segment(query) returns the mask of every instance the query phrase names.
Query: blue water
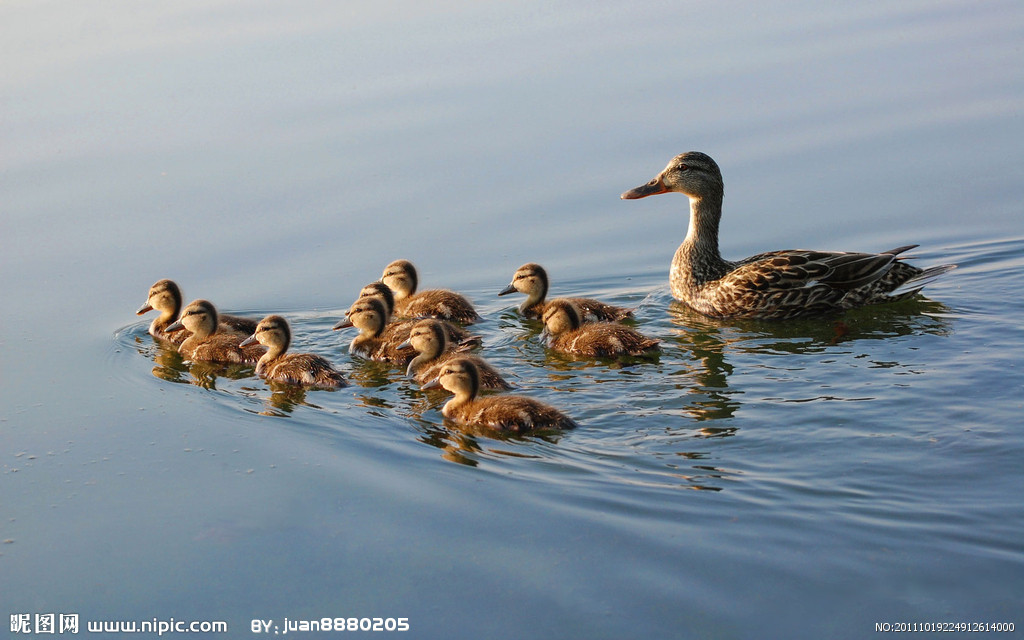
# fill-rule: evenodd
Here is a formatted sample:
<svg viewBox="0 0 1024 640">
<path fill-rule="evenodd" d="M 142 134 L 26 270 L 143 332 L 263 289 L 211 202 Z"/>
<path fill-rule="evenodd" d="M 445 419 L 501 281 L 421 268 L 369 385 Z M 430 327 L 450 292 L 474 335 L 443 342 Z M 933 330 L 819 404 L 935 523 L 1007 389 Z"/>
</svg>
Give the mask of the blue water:
<svg viewBox="0 0 1024 640">
<path fill-rule="evenodd" d="M 1014 3 L 918 3 L 829 8 L 814 4 L 715 6 L 381 5 L 202 3 L 126 7 L 88 3 L 0 5 L 2 128 L 0 331 L 0 614 L 78 613 L 81 622 L 111 620 L 224 620 L 232 637 L 250 637 L 252 621 L 408 617 L 408 637 L 566 638 L 861 638 L 883 623 L 1012 623 L 1019 629 L 1024 576 L 1024 442 L 1022 173 L 1024 11 Z M 697 316 L 670 299 L 667 264 L 685 232 L 685 197 L 671 195 L 624 203 L 617 194 L 652 178 L 672 156 L 690 148 L 715 156 L 725 174 L 724 257 L 792 247 L 870 251 L 916 242 L 915 265 L 958 264 L 915 301 L 788 323 L 714 321 Z M 399 370 L 349 357 L 350 333 L 329 330 L 363 287 L 399 256 L 417 262 L 423 285 L 456 288 L 477 303 L 485 355 L 525 393 L 560 407 L 582 426 L 552 437 L 502 438 L 457 429 L 439 415 L 447 394 L 419 391 Z M 354 384 L 338 391 L 279 392 L 241 368 L 228 374 L 189 364 L 145 334 L 150 318 L 133 316 L 153 281 L 167 277 L 235 314 L 285 314 L 299 349 L 326 355 Z M 546 265 L 556 294 L 593 296 L 636 308 L 636 328 L 663 341 L 660 357 L 632 364 L 568 360 L 545 351 L 536 325 L 513 313 L 521 298 L 496 295 L 528 260 Z"/>
</svg>

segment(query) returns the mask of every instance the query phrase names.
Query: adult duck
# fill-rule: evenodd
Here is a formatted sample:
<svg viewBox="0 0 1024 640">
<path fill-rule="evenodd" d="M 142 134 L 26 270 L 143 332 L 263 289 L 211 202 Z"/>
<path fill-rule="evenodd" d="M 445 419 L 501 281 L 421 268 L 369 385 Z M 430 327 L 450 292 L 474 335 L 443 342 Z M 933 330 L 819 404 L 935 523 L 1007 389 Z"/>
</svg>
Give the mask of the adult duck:
<svg viewBox="0 0 1024 640">
<path fill-rule="evenodd" d="M 718 237 L 724 190 L 721 172 L 714 160 L 704 153 L 692 151 L 676 156 L 651 182 L 622 193 L 621 199 L 636 199 L 669 192 L 684 193 L 690 200 L 690 218 L 687 236 L 676 252 L 671 265 L 670 282 L 673 296 L 698 312 L 713 317 L 733 317 L 781 319 L 813 315 L 904 299 L 913 295 L 934 278 L 952 269 L 956 265 L 943 265 L 924 269 L 908 264 L 898 255 L 918 245 L 909 245 L 878 253 L 865 253 L 801 250 L 787 250 L 762 253 L 736 262 L 724 260 L 720 255 Z"/>
</svg>

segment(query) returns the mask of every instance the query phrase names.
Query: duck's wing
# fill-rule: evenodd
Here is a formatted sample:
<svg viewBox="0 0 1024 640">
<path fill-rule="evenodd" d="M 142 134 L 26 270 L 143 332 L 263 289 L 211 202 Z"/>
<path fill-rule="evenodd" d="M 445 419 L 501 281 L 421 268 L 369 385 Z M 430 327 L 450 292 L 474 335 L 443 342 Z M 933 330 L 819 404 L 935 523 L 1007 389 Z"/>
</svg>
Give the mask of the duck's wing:
<svg viewBox="0 0 1024 640">
<path fill-rule="evenodd" d="M 759 254 L 738 263 L 735 268 L 722 279 L 722 286 L 740 290 L 779 291 L 810 287 L 821 284 L 837 290 L 849 290 L 869 284 L 885 275 L 896 258 L 896 254 L 911 247 L 907 246 L 888 252 L 876 254 L 865 253 L 792 250 Z"/>
</svg>

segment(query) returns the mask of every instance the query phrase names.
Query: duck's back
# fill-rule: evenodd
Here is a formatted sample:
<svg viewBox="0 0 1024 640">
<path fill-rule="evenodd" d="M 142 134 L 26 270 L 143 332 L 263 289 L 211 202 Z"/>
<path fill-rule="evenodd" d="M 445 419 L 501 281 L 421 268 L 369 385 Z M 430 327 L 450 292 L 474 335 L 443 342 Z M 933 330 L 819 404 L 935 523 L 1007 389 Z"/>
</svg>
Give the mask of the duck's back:
<svg viewBox="0 0 1024 640">
<path fill-rule="evenodd" d="M 478 425 L 506 432 L 521 434 L 534 431 L 572 429 L 577 426 L 573 420 L 553 407 L 537 400 L 523 396 L 493 395 L 477 398 L 455 406 L 447 405 L 442 413 L 448 418 L 469 425 Z"/>
<path fill-rule="evenodd" d="M 201 340 L 192 335 L 180 345 L 179 351 L 185 358 L 195 361 L 203 361 L 233 363 L 244 363 L 255 364 L 266 351 L 264 347 L 258 344 L 254 344 L 243 347 L 238 346 L 241 341 L 240 335 L 217 332 Z"/>
<path fill-rule="evenodd" d="M 480 319 L 472 304 L 463 296 L 451 291 L 440 289 L 433 289 L 416 293 L 396 302 L 396 314 L 407 317 L 430 317 L 463 323 L 473 323 Z"/>
<path fill-rule="evenodd" d="M 611 322 L 586 323 L 578 328 L 553 337 L 549 346 L 559 351 L 587 356 L 604 357 L 623 355 L 640 355 L 656 348 L 660 341 L 646 336 L 625 326 Z"/>
<path fill-rule="evenodd" d="M 571 297 L 573 298 L 561 298 L 567 300 L 576 305 L 580 312 L 581 318 L 586 322 L 616 322 L 633 316 L 633 309 L 612 305 L 595 299 L 587 298 Z M 546 302 L 540 302 L 522 311 L 525 316 L 535 318 L 542 318 Z"/>
<path fill-rule="evenodd" d="M 342 374 L 333 368 L 328 360 L 315 354 L 301 353 L 294 354 L 286 353 L 264 365 L 262 363 L 257 369 L 257 373 L 264 376 L 268 380 L 273 380 L 290 384 L 328 388 L 342 387 L 348 385 Z"/>
<path fill-rule="evenodd" d="M 455 351 L 447 351 L 439 356 L 415 373 L 415 378 L 420 384 L 424 384 L 438 377 L 444 363 L 456 357 L 470 360 L 476 367 L 479 373 L 480 387 L 484 389 L 501 390 L 507 390 L 513 388 L 503 377 L 499 371 L 482 358 L 476 355 L 457 350 Z"/>
</svg>

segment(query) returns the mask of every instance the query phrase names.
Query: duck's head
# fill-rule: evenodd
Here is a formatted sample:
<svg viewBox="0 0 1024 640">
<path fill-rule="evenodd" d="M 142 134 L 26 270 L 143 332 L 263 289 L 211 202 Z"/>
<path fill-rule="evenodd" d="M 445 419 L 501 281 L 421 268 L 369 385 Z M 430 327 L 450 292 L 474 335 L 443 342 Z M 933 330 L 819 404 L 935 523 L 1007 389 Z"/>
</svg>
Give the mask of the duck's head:
<svg viewBox="0 0 1024 640">
<path fill-rule="evenodd" d="M 418 285 L 418 279 L 417 272 L 413 264 L 407 260 L 396 260 L 388 265 L 384 270 L 381 278 L 381 282 L 388 286 L 393 293 L 395 299 L 402 299 L 415 293 Z"/>
<path fill-rule="evenodd" d="M 463 358 L 454 358 L 444 364 L 437 378 L 425 384 L 422 388 L 423 390 L 441 387 L 451 392 L 457 396 L 475 397 L 479 389 L 480 381 L 480 375 L 477 366 L 470 360 Z"/>
<path fill-rule="evenodd" d="M 389 320 L 393 313 L 395 304 L 395 297 L 390 287 L 386 284 L 380 281 L 375 281 L 363 287 L 358 297 L 380 297 L 384 303 L 388 318 Z"/>
<path fill-rule="evenodd" d="M 719 167 L 712 158 L 702 152 L 690 151 L 677 156 L 670 161 L 664 170 L 648 183 L 625 192 L 621 195 L 621 199 L 637 199 L 669 192 L 678 192 L 695 199 L 713 196 L 721 197 L 724 191 L 722 176 Z"/>
<path fill-rule="evenodd" d="M 517 292 L 529 295 L 539 293 L 543 296 L 546 292 L 548 288 L 548 277 L 543 267 L 535 263 L 527 263 L 518 268 L 514 275 L 510 284 L 497 295 L 501 296 Z"/>
<path fill-rule="evenodd" d="M 137 315 L 142 315 L 154 309 L 164 313 L 177 314 L 182 305 L 182 294 L 180 289 L 176 283 L 169 279 L 165 279 L 157 282 L 150 287 L 146 302 L 136 311 Z"/>
<path fill-rule="evenodd" d="M 416 323 L 411 329 L 409 338 L 398 346 L 399 350 L 411 346 L 419 353 L 424 355 L 431 359 L 442 353 L 447 348 L 447 337 L 445 329 L 439 320 L 433 319 L 423 319 Z M 410 373 L 414 367 L 410 362 Z"/>
<path fill-rule="evenodd" d="M 241 342 L 239 346 L 246 346 L 257 342 L 275 351 L 282 352 L 286 350 L 290 344 L 291 336 L 290 328 L 287 322 L 283 317 L 276 315 L 269 315 L 259 322 L 253 334 Z"/>
<path fill-rule="evenodd" d="M 386 322 L 386 311 L 384 303 L 379 297 L 361 297 L 352 305 L 347 313 L 347 318 L 341 321 L 332 328 L 336 330 L 354 326 L 364 333 L 368 333 L 375 336 L 380 334 L 383 330 Z"/>
<path fill-rule="evenodd" d="M 573 303 L 565 299 L 555 299 L 548 303 L 542 317 L 545 327 L 545 332 L 552 337 L 579 328 L 582 322 L 579 310 Z"/>
<path fill-rule="evenodd" d="M 219 321 L 217 312 L 213 304 L 206 300 L 199 299 L 190 303 L 183 309 L 179 319 L 167 327 L 167 331 L 175 331 L 184 328 L 193 333 L 196 338 L 203 338 L 215 332 Z"/>
</svg>

